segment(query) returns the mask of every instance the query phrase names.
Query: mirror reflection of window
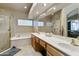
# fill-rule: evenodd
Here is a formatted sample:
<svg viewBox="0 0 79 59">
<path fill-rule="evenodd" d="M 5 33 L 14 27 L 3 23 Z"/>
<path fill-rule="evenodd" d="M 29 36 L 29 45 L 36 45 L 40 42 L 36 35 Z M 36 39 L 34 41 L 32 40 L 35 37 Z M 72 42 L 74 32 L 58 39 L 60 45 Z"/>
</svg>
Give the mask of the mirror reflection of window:
<svg viewBox="0 0 79 59">
<path fill-rule="evenodd" d="M 51 22 L 47 22 L 46 25 L 47 26 L 51 26 L 53 24 Z"/>
<path fill-rule="evenodd" d="M 79 9 L 77 8 L 73 10 L 67 15 L 67 20 L 68 20 L 67 25 L 67 29 L 68 29 L 67 31 L 68 35 L 67 33 L 68 37 L 78 38 L 76 37 L 79 36 Z"/>
<path fill-rule="evenodd" d="M 42 21 L 34 21 L 34 26 L 44 26 L 44 22 Z"/>
<path fill-rule="evenodd" d="M 71 30 L 74 31 L 79 31 L 79 20 L 75 20 L 71 21 Z"/>
</svg>

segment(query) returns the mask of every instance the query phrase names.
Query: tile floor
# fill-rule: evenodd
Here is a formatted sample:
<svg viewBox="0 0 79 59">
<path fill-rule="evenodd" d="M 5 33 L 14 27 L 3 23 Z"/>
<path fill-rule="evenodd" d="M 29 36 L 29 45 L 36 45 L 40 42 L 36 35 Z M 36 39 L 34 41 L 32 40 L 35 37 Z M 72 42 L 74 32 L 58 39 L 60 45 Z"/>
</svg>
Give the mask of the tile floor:
<svg viewBox="0 0 79 59">
<path fill-rule="evenodd" d="M 13 56 L 41 56 L 43 55 L 39 52 L 36 52 L 31 45 L 30 45 L 23 47 L 18 47 L 22 50 L 20 51 Z"/>
</svg>

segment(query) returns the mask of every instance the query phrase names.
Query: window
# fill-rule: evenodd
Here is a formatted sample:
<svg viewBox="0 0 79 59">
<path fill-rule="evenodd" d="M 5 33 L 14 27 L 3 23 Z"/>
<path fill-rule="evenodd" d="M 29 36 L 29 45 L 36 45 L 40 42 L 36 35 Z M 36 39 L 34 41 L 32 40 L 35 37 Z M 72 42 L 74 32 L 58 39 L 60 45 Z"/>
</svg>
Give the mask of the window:
<svg viewBox="0 0 79 59">
<path fill-rule="evenodd" d="M 71 30 L 74 31 L 79 31 L 79 20 L 75 20 L 71 21 Z"/>
<path fill-rule="evenodd" d="M 53 24 L 51 22 L 47 22 L 46 25 L 47 26 L 51 26 Z"/>
<path fill-rule="evenodd" d="M 44 22 L 40 21 L 34 21 L 34 26 L 44 26 Z"/>
<path fill-rule="evenodd" d="M 18 21 L 18 25 L 23 26 L 32 26 L 32 20 L 25 20 L 19 19 Z"/>
<path fill-rule="evenodd" d="M 38 22 L 38 26 L 44 26 L 44 22 Z"/>
<path fill-rule="evenodd" d="M 34 26 L 38 26 L 38 21 L 34 21 L 33 24 L 34 22 Z"/>
</svg>

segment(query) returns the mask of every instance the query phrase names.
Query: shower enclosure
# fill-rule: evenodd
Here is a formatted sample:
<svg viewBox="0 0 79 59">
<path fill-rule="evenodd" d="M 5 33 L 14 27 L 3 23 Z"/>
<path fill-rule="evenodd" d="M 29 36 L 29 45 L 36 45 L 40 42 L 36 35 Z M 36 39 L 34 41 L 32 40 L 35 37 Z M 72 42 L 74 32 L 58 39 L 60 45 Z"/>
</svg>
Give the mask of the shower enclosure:
<svg viewBox="0 0 79 59">
<path fill-rule="evenodd" d="M 1 15 L 0 16 L 0 52 L 2 52 L 7 49 L 10 48 L 10 27 L 9 22 L 10 24 L 9 20 L 9 16 Z"/>
</svg>

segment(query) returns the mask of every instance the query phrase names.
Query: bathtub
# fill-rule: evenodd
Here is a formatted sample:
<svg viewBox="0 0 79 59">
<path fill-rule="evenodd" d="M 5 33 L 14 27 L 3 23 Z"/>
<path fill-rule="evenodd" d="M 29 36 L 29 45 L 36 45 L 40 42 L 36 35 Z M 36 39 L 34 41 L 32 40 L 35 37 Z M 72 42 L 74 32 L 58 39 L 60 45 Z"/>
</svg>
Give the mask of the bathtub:
<svg viewBox="0 0 79 59">
<path fill-rule="evenodd" d="M 16 47 L 25 47 L 23 46 L 31 45 L 31 34 L 29 33 L 25 34 L 19 33 L 21 34 L 16 34 L 15 36 L 11 38 L 11 47 L 15 46 Z"/>
</svg>

